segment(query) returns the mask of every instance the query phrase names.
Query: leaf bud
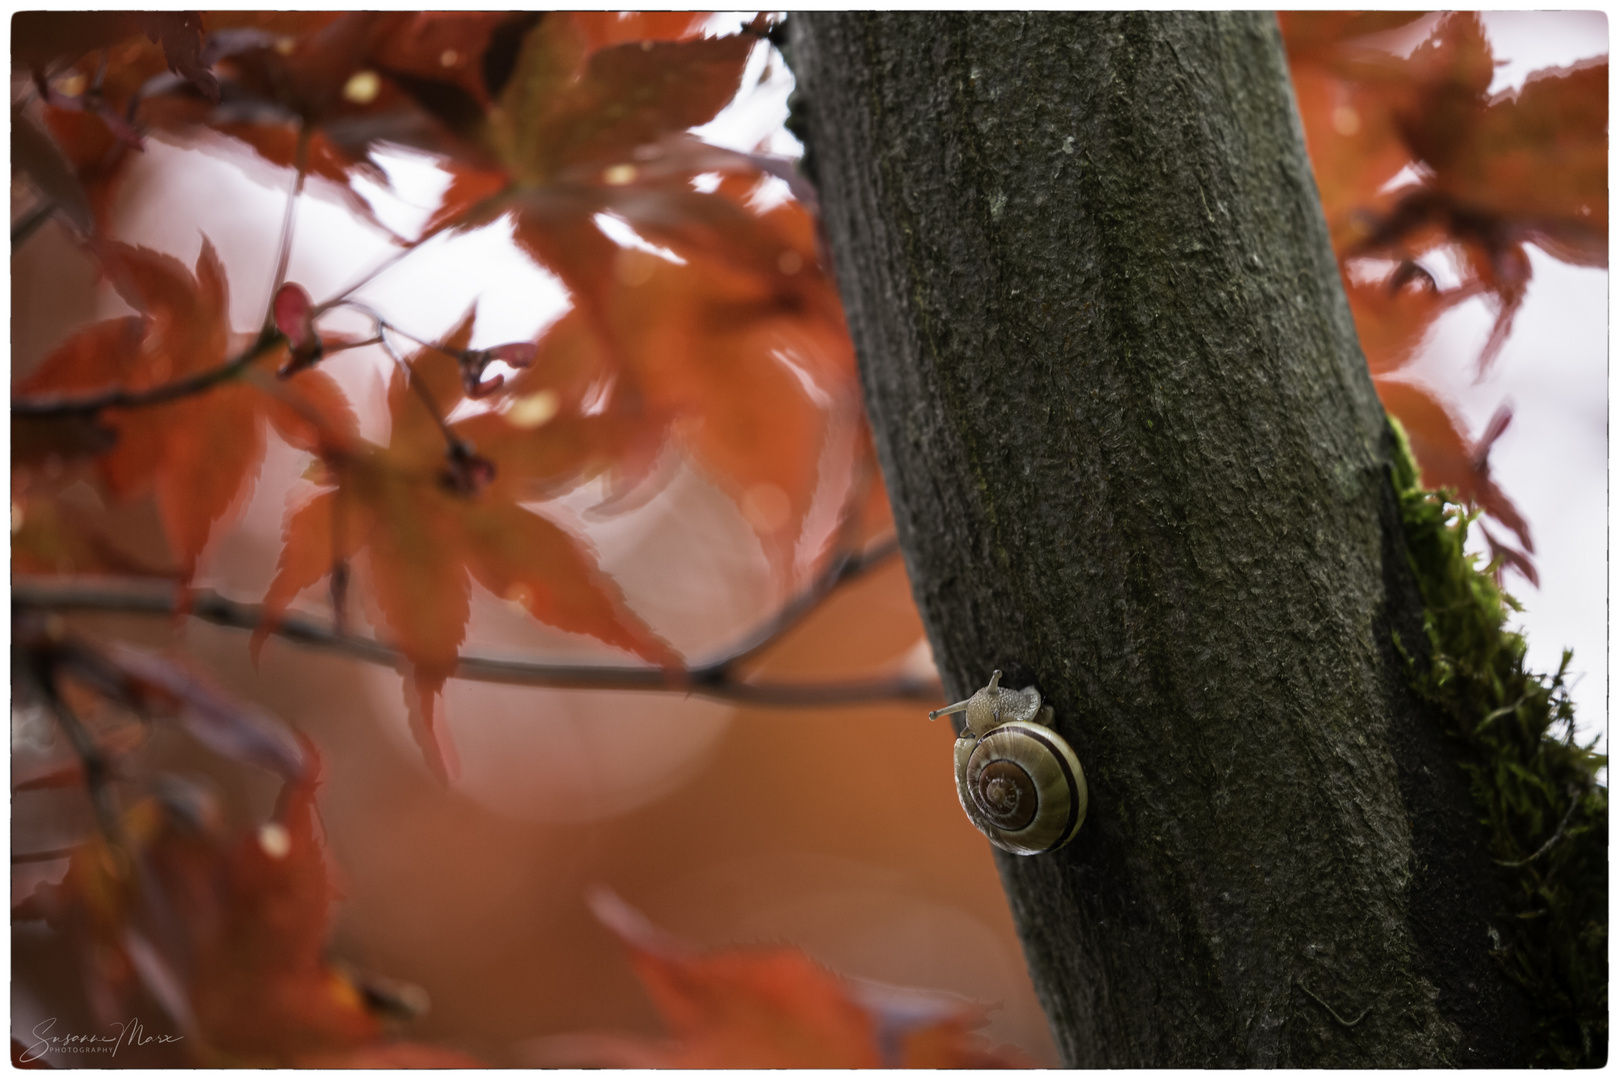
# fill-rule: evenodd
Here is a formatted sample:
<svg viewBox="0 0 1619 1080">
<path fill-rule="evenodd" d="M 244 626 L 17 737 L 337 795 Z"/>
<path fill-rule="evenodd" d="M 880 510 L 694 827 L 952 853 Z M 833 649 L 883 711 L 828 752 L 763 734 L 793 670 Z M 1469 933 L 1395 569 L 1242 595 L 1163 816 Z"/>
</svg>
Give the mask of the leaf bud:
<svg viewBox="0 0 1619 1080">
<path fill-rule="evenodd" d="M 272 306 L 272 315 L 276 328 L 288 339 L 292 355 L 276 374 L 284 379 L 318 362 L 324 351 L 323 344 L 313 325 L 313 302 L 307 291 L 299 285 L 290 282 L 282 285 L 276 294 Z"/>
<path fill-rule="evenodd" d="M 501 387 L 505 380 L 503 373 L 484 379 L 483 371 L 490 362 L 498 361 L 515 368 L 525 368 L 531 365 L 536 355 L 536 347 L 531 343 L 509 343 L 487 349 L 469 349 L 458 354 L 457 358 L 461 371 L 464 389 L 468 397 L 475 399 L 485 397 Z"/>
</svg>

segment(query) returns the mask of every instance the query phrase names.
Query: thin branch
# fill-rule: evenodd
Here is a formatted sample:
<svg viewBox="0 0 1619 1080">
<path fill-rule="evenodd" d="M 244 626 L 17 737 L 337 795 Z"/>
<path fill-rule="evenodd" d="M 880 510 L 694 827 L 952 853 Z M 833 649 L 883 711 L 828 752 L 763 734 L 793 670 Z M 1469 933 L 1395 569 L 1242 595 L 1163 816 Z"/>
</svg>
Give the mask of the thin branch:
<svg viewBox="0 0 1619 1080">
<path fill-rule="evenodd" d="M 70 859 L 77 849 L 71 848 L 62 849 L 46 850 L 22 853 L 12 853 L 11 860 L 12 865 L 41 862 L 46 862 Z"/>
<path fill-rule="evenodd" d="M 642 665 L 564 664 L 480 655 L 462 656 L 452 677 L 471 681 L 564 688 L 679 692 L 720 701 L 784 708 L 819 707 L 890 701 L 938 701 L 941 691 L 938 680 L 900 676 L 832 682 L 790 683 L 751 683 L 736 678 L 728 672 L 729 659 L 680 672 Z M 212 624 L 243 630 L 256 630 L 267 621 L 260 606 L 233 601 L 210 590 L 194 590 L 185 604 L 174 589 L 111 590 L 105 583 L 43 580 L 20 577 L 13 581 L 13 603 L 16 607 L 169 616 L 182 612 Z M 397 668 L 409 663 L 404 653 L 372 638 L 335 631 L 311 619 L 289 615 L 272 622 L 272 633 L 289 641 L 346 655 L 381 666 Z"/>
<path fill-rule="evenodd" d="M 127 851 L 123 836 L 120 817 L 112 798 L 109 763 L 92 737 L 58 690 L 55 671 L 45 670 L 38 681 L 46 702 L 74 749 L 81 762 L 85 782 L 99 830 L 108 840 Z"/>
<path fill-rule="evenodd" d="M 290 258 L 296 207 L 305 185 L 308 165 L 309 129 L 301 125 L 298 132 L 295 153 L 295 180 L 284 212 L 278 244 L 277 263 L 269 293 L 264 321 L 265 326 L 274 326 L 276 296 L 285 281 Z"/>
<path fill-rule="evenodd" d="M 856 546 L 861 519 L 860 509 L 869 494 L 876 471 L 876 463 L 869 448 L 858 460 L 858 473 L 844 499 L 837 537 L 837 548 L 822 572 L 807 590 L 788 602 L 773 618 L 711 666 L 716 673 L 730 673 L 770 647 L 805 618 L 839 585 L 860 576 L 898 552 L 897 535 L 863 550 Z"/>
<path fill-rule="evenodd" d="M 1580 792 L 1578 788 L 1571 785 L 1568 791 L 1571 804 L 1554 833 L 1537 851 L 1522 860 L 1513 861 L 1495 860 L 1497 864 L 1505 868 L 1521 868 L 1537 860 L 1549 850 L 1562 837 L 1569 822 L 1580 805 Z"/>
<path fill-rule="evenodd" d="M 367 303 L 353 300 L 342 300 L 329 305 L 330 309 L 343 308 L 355 311 L 372 320 L 376 327 L 376 338 L 355 344 L 381 344 L 391 357 L 408 373 L 410 367 L 398 354 L 386 339 L 385 332 L 391 331 L 407 339 L 420 349 L 434 351 L 453 359 L 460 360 L 462 352 L 448 348 L 441 341 L 433 341 L 413 333 L 384 317 Z"/>
<path fill-rule="evenodd" d="M 145 390 L 133 391 L 121 387 L 78 397 L 53 396 L 13 399 L 11 407 L 12 416 L 61 417 L 96 413 L 109 408 L 138 408 L 162 404 L 199 393 L 236 377 L 283 339 L 279 332 L 267 328 L 246 350 L 217 367 Z"/>
<path fill-rule="evenodd" d="M 752 659 L 770 647 L 782 636 L 805 618 L 840 585 L 863 575 L 899 552 L 897 537 L 890 537 L 862 551 L 846 551 L 834 559 L 811 586 L 784 606 L 779 613 L 749 636 L 742 645 L 712 666 L 726 670 L 732 670 Z"/>
<path fill-rule="evenodd" d="M 42 226 L 48 221 L 56 209 L 55 201 L 43 197 L 11 227 L 11 243 L 13 254 Z"/>
<path fill-rule="evenodd" d="M 329 299 L 315 306 L 314 315 L 349 301 L 352 294 L 369 283 L 385 271 L 413 252 L 435 233 L 420 238 L 410 245 L 390 254 L 377 265 L 365 273 L 357 280 Z"/>
<path fill-rule="evenodd" d="M 377 264 L 339 292 L 316 306 L 313 313 L 318 314 L 340 304 L 347 302 L 352 295 L 431 240 L 443 234 L 454 231 L 460 227 L 456 221 L 445 221 L 428 232 L 407 243 L 397 251 L 391 253 Z M 484 200 L 485 203 L 499 197 L 498 194 Z"/>
</svg>

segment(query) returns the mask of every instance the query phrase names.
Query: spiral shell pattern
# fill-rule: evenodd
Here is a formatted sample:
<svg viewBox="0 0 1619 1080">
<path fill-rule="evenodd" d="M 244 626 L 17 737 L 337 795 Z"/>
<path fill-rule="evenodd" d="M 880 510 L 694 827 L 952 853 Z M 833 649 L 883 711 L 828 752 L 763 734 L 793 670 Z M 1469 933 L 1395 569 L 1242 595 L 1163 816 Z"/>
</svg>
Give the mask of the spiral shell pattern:
<svg viewBox="0 0 1619 1080">
<path fill-rule="evenodd" d="M 1087 786 L 1078 760 L 1066 741 L 1049 728 L 1033 722 L 1011 721 L 976 739 L 960 739 L 956 753 L 958 797 L 970 820 L 998 847 L 1016 854 L 1029 855 L 1055 850 L 1071 840 L 1085 819 L 1088 803 Z"/>
</svg>

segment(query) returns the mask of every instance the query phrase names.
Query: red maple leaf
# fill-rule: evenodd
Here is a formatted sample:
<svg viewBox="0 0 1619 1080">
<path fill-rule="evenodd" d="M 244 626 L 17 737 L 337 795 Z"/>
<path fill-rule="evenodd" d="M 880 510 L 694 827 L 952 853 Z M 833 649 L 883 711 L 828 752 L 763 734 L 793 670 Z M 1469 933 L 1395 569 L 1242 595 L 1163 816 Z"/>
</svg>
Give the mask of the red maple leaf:
<svg viewBox="0 0 1619 1080">
<path fill-rule="evenodd" d="M 821 268 L 813 224 L 801 203 L 759 209 L 753 199 L 761 174 L 776 171 L 767 160 L 703 145 L 683 131 L 710 118 L 733 97 L 755 36 L 615 43 L 635 22 L 549 16 L 527 33 L 512 76 L 491 113 L 485 139 L 499 169 L 460 165 L 428 231 L 478 226 L 510 213 L 518 246 L 564 280 L 576 310 L 552 328 L 561 352 L 591 354 L 600 385 L 611 389 L 603 411 L 636 430 L 620 443 L 619 476 L 633 483 L 673 438 L 732 495 L 780 568 L 787 565 L 813 497 L 828 405 L 853 407 L 853 358 L 834 288 Z M 603 215 L 639 233 L 650 244 L 625 247 L 602 230 Z M 542 392 L 546 363 L 512 386 L 512 394 Z M 725 174 L 716 189 L 696 190 L 691 182 L 698 173 Z M 690 33 L 691 27 L 670 23 L 647 32 Z M 645 248 L 663 244 L 667 259 Z"/>
<path fill-rule="evenodd" d="M 114 435 L 114 446 L 96 459 L 101 478 L 113 496 L 124 501 L 149 492 L 153 497 L 178 571 L 189 579 L 220 522 L 234 517 L 250 491 L 262 457 L 266 420 L 287 442 L 306 451 L 345 445 L 358 427 L 345 398 L 325 373 L 311 372 L 278 384 L 270 376 L 281 350 L 263 347 L 262 354 L 237 377 L 175 400 L 134 408 L 105 408 L 100 421 Z M 178 260 L 149 249 L 108 242 L 98 249 L 108 277 L 121 296 L 144 314 L 102 321 L 74 334 L 13 390 L 15 397 L 70 396 L 117 389 L 138 393 L 218 369 L 226 363 L 230 338 L 226 274 L 211 244 L 205 239 L 193 274 Z"/>
<path fill-rule="evenodd" d="M 329 463 L 329 485 L 287 511 L 284 547 L 264 602 L 268 621 L 255 637 L 256 648 L 269 633 L 269 624 L 301 592 L 361 552 L 367 556 L 372 588 L 366 593 L 376 617 L 411 663 L 406 695 L 418 741 L 435 772 L 445 779 L 456 772 L 453 746 L 434 714 L 436 696 L 455 668 L 470 611 L 470 585 L 474 580 L 548 624 L 593 637 L 664 666 L 679 666 L 675 652 L 626 606 L 620 589 L 600 569 L 589 543 L 517 503 L 525 480 L 539 477 L 548 464 L 559 482 L 575 479 L 589 440 L 572 442 L 589 423 L 538 425 L 537 438 L 515 439 L 488 456 L 470 437 L 487 430 L 488 423 L 469 422 L 446 429 L 440 421 L 464 399 L 465 384 L 457 357 L 466 354 L 474 323 L 470 314 L 439 348 L 422 348 L 391 376 L 388 398 L 392 429 L 387 447 L 366 445 Z M 548 453 L 542 444 L 559 441 L 559 453 Z"/>
<path fill-rule="evenodd" d="M 1390 376 L 1408 363 L 1440 314 L 1462 300 L 1480 296 L 1495 310 L 1494 326 L 1477 359 L 1481 373 L 1500 352 L 1527 292 L 1532 270 L 1527 244 L 1576 265 L 1607 265 L 1607 59 L 1534 72 L 1520 89 L 1489 94 L 1497 63 L 1477 14 L 1447 13 L 1407 57 L 1378 48 L 1365 36 L 1410 23 L 1410 13 L 1292 13 L 1281 16 L 1308 145 L 1360 338 L 1386 409 L 1404 423 L 1426 484 L 1448 488 L 1513 531 L 1525 550 L 1512 549 L 1484 531 L 1498 557 L 1534 580 L 1528 525 L 1488 472 L 1488 449 L 1500 427 L 1473 442 L 1464 435 L 1450 408 L 1433 391 Z M 1462 281 L 1441 291 L 1422 262 L 1447 257 Z"/>
<path fill-rule="evenodd" d="M 1366 256 L 1411 260 L 1448 243 L 1457 250 L 1466 285 L 1477 285 L 1496 309 L 1495 326 L 1478 359 L 1482 369 L 1497 355 L 1527 290 L 1531 268 L 1523 245 L 1532 242 L 1559 259 L 1581 265 L 1607 265 L 1607 61 L 1603 59 L 1533 73 L 1521 89 L 1489 95 L 1496 62 L 1478 15 L 1449 13 L 1407 58 L 1379 52 L 1354 39 L 1382 25 L 1333 13 L 1290 13 L 1284 20 L 1302 116 L 1334 242 L 1342 259 Z M 1406 167 L 1409 176 L 1398 185 L 1389 183 Z"/>
<path fill-rule="evenodd" d="M 285 784 L 270 819 L 255 828 L 233 833 L 219 822 L 219 809 L 204 797 L 186 812 L 175 810 L 174 798 L 141 800 L 122 817 L 123 850 L 95 838 L 76 848 L 60 885 L 42 887 L 33 899 L 40 915 L 78 946 L 92 999 L 118 1009 L 137 982 L 170 1008 L 186 1037 L 175 1044 L 192 1065 L 294 1067 L 378 1064 L 472 1067 L 473 1059 L 438 1048 L 384 1041 L 384 1026 L 355 976 L 327 957 L 334 902 L 340 897 L 327 861 L 315 800 L 320 758 L 307 738 L 301 745 L 308 771 Z"/>
<path fill-rule="evenodd" d="M 949 994 L 885 987 L 841 978 L 793 947 L 735 947 L 702 952 L 662 932 L 612 894 L 602 890 L 590 899 L 593 911 L 627 948 L 632 965 L 669 1031 L 668 1040 L 651 1040 L 627 1035 L 585 1034 L 540 1040 L 529 1045 L 534 1065 L 548 1066 L 713 1069 L 720 1068 L 1031 1068 L 1034 1062 L 1014 1047 L 992 1045 L 974 1031 L 987 1020 L 987 1009 Z"/>
</svg>

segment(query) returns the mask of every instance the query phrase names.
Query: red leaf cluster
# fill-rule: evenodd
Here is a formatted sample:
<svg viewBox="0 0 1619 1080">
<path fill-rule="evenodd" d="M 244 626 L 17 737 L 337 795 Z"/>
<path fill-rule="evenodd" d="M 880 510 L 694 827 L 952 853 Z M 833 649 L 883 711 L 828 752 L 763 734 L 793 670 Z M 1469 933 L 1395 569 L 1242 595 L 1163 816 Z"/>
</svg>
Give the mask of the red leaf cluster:
<svg viewBox="0 0 1619 1080">
<path fill-rule="evenodd" d="M 328 870 L 315 803 L 319 763 L 307 739 L 301 751 L 309 769 L 285 785 L 268 822 L 238 834 L 221 825 L 219 809 L 201 791 L 170 786 L 162 795 L 137 802 L 122 818 L 119 844 L 97 837 L 75 848 L 60 884 L 42 886 L 25 903 L 24 917 L 40 917 L 74 943 L 95 1010 L 103 1024 L 126 1018 L 138 1000 L 155 999 L 167 1014 L 182 1061 L 190 1065 L 303 1067 L 421 1059 L 422 1064 L 468 1068 L 478 1063 L 445 1050 L 388 1043 L 384 1024 L 359 977 L 326 958 L 332 905 L 339 895 Z"/>
<path fill-rule="evenodd" d="M 525 479 L 554 480 L 574 476 L 579 462 L 563 458 L 549 474 L 540 455 L 524 453 L 523 440 L 496 437 L 511 426 L 497 419 L 447 426 L 442 419 L 464 398 L 462 363 L 474 326 L 470 314 L 442 346 L 420 349 L 391 378 L 388 395 L 391 434 L 387 447 L 357 443 L 351 452 L 328 461 L 322 490 L 288 510 L 284 546 L 264 606 L 272 620 L 304 589 L 363 552 L 371 573 L 367 601 L 413 664 L 407 695 L 417 736 L 429 763 L 445 779 L 455 774 L 454 749 L 434 715 L 434 699 L 455 667 L 470 611 L 470 583 L 474 580 L 550 625 L 590 635 L 664 666 L 680 663 L 668 645 L 626 607 L 617 585 L 599 570 L 589 543 L 518 504 Z M 254 640 L 260 644 L 270 631 L 268 620 Z"/>
<path fill-rule="evenodd" d="M 992 1045 L 974 1032 L 988 1020 L 986 1008 L 947 994 L 899 989 L 855 982 L 836 975 L 794 947 L 739 947 L 702 952 L 658 930 L 611 892 L 599 891 L 590 899 L 593 912 L 624 944 L 636 973 L 670 1032 L 667 1040 L 651 1040 L 628 1035 L 586 1034 L 557 1037 L 530 1043 L 530 1061 L 540 1066 L 705 1069 L 728 1068 L 1031 1068 L 1034 1062 L 1012 1047 Z"/>
<path fill-rule="evenodd" d="M 339 446 L 353 437 L 357 421 L 342 394 L 326 374 L 312 371 L 281 387 L 251 381 L 273 364 L 274 348 L 247 349 L 236 361 L 244 378 L 136 408 L 108 408 L 99 421 L 111 434 L 111 447 L 96 455 L 95 465 L 110 497 L 121 501 L 152 494 L 179 574 L 189 578 L 220 520 L 232 517 L 250 491 L 263 450 L 266 422 L 290 444 L 313 452 Z M 173 257 L 111 241 L 100 242 L 97 252 L 111 284 L 141 315 L 104 320 L 73 335 L 14 389 L 15 395 L 49 399 L 116 391 L 132 396 L 148 395 L 190 380 L 205 380 L 227 366 L 230 337 L 225 270 L 205 238 L 194 273 Z M 25 552 L 21 566 L 33 568 Z"/>
<path fill-rule="evenodd" d="M 454 753 L 434 709 L 465 636 L 473 580 L 551 625 L 588 635 L 673 670 L 681 659 L 629 610 L 588 544 L 521 505 L 604 475 L 615 493 L 644 483 L 671 446 L 688 455 L 731 495 L 785 578 L 816 492 L 830 412 L 858 410 L 852 351 L 804 204 L 760 199 L 761 184 L 783 178 L 804 194 L 788 163 L 706 145 L 689 134 L 733 99 L 764 22 L 737 36 L 701 37 L 705 17 L 691 13 L 357 14 L 208 15 L 199 52 L 220 87 L 217 100 L 163 71 L 150 41 L 120 40 L 100 59 L 87 56 L 43 79 L 42 115 L 90 208 L 91 248 L 112 283 L 142 314 L 84 329 L 14 390 L 35 404 L 99 393 L 123 395 L 109 406 L 31 425 L 25 433 L 37 456 L 69 450 L 91 459 L 111 503 L 153 497 L 178 578 L 193 578 L 212 537 L 241 510 L 262 456 L 266 418 L 284 441 L 318 458 L 319 491 L 288 509 L 284 548 L 264 606 L 273 621 L 307 588 L 327 578 L 341 626 L 352 560 L 360 558 L 370 618 L 407 657 L 413 725 L 435 771 L 452 776 Z M 318 302 L 296 281 L 279 285 L 262 335 L 232 351 L 223 268 L 206 241 L 194 273 L 171 258 L 105 238 L 114 191 L 145 129 L 185 142 L 227 136 L 266 162 L 333 181 L 364 212 L 353 179 L 385 180 L 370 155 L 383 142 L 433 153 L 453 180 L 421 238 L 510 218 L 517 246 L 564 281 L 574 307 L 535 341 L 471 348 L 471 319 L 448 341 L 403 361 L 390 380 L 388 445 L 362 444 L 351 407 L 320 367 L 336 350 L 366 343 L 321 330 L 321 318 L 345 297 Z M 116 570 L 130 561 L 107 557 L 46 486 L 24 499 L 19 568 Z M 68 91 L 94 94 L 107 110 L 72 108 Z M 450 423 L 450 412 L 475 399 L 493 406 Z M 390 342 L 385 314 L 372 341 Z M 137 136 L 120 139 L 112 115 Z"/>
<path fill-rule="evenodd" d="M 1378 35 L 1413 32 L 1420 13 L 1287 12 L 1279 15 L 1318 185 L 1362 343 L 1384 406 L 1405 425 L 1428 486 L 1449 488 L 1514 533 L 1522 551 L 1488 537 L 1499 559 L 1534 579 L 1528 523 L 1489 475 L 1488 450 L 1512 414 L 1506 405 L 1485 435 L 1471 440 L 1453 412 L 1433 391 L 1401 375 L 1440 315 L 1462 300 L 1481 296 L 1496 312 L 1492 331 L 1477 360 L 1481 374 L 1499 353 L 1532 276 L 1526 244 L 1578 266 L 1607 266 L 1607 59 L 1532 73 L 1520 89 L 1489 94 L 1496 63 L 1478 14 L 1454 13 L 1439 17 L 1424 40 L 1403 57 L 1380 47 Z M 1424 264 L 1446 256 L 1460 273 L 1460 284 L 1442 291 Z"/>
</svg>

